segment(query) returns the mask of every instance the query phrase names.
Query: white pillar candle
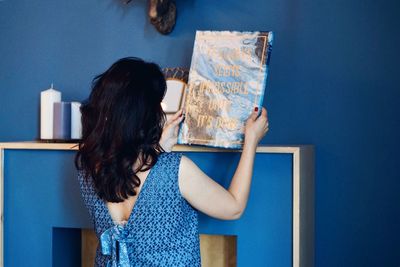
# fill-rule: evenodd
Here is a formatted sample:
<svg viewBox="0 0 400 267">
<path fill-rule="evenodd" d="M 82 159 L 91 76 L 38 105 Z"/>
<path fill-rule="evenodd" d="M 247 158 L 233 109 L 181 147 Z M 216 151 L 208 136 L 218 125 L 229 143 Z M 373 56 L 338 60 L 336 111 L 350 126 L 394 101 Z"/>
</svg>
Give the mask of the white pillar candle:
<svg viewBox="0 0 400 267">
<path fill-rule="evenodd" d="M 53 106 L 55 102 L 60 102 L 61 100 L 61 93 L 53 88 L 53 84 L 52 84 L 50 89 L 41 92 L 41 104 L 40 127 L 41 125 L 40 132 L 40 139 L 53 139 Z"/>
<path fill-rule="evenodd" d="M 82 137 L 82 132 L 81 115 L 80 106 L 81 108 L 81 103 L 77 102 L 71 102 L 71 139 L 81 139 Z"/>
</svg>

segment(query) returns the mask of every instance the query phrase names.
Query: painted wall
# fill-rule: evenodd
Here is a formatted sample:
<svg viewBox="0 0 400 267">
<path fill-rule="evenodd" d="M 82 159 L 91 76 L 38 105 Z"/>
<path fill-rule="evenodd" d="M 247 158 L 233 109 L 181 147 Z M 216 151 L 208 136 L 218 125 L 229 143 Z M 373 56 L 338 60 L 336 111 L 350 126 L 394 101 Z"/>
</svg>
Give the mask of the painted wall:
<svg viewBox="0 0 400 267">
<path fill-rule="evenodd" d="M 0 8 L 0 141 L 34 140 L 39 134 L 39 92 L 54 82 L 66 101 L 83 100 L 88 94 L 91 79 L 120 57 L 133 55 L 157 62 L 163 66 L 189 66 L 195 30 L 275 30 L 275 45 L 272 53 L 270 75 L 265 102 L 270 114 L 270 133 L 262 142 L 268 144 L 297 144 L 304 143 L 316 145 L 316 266 L 400 266 L 400 205 L 400 176 L 397 168 L 400 125 L 397 108 L 400 97 L 398 67 L 400 56 L 397 48 L 400 40 L 399 19 L 400 3 L 396 0 L 377 1 L 367 0 L 319 0 L 259 0 L 247 1 L 177 0 L 179 16 L 175 31 L 169 36 L 160 36 L 149 23 L 146 17 L 146 3 L 142 0 L 135 0 L 127 7 L 117 0 L 62 0 L 1 0 Z"/>
</svg>

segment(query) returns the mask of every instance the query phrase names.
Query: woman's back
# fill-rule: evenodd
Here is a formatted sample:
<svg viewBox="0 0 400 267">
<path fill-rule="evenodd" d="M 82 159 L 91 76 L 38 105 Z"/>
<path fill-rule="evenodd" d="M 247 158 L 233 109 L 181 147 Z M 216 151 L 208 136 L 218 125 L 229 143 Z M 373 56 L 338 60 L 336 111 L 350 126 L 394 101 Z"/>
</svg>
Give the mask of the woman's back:
<svg viewBox="0 0 400 267">
<path fill-rule="evenodd" d="M 178 183 L 179 167 L 182 155 L 181 153 L 161 153 L 156 164 L 151 169 L 140 191 L 126 225 L 122 226 L 114 223 L 107 208 L 106 203 L 97 196 L 91 177 L 86 180 L 82 171 L 77 172 L 84 201 L 88 209 L 94 223 L 96 234 L 100 241 L 96 256 L 96 266 L 107 266 L 108 261 L 121 264 L 120 266 L 200 266 L 200 253 L 198 231 L 197 211 L 181 196 Z"/>
<path fill-rule="evenodd" d="M 183 108 L 175 114 L 165 123 L 165 115 L 161 103 L 166 93 L 166 81 L 158 65 L 135 58 L 125 58 L 117 61 L 105 72 L 94 79 L 90 97 L 81 105 L 82 121 L 82 139 L 79 143 L 79 150 L 75 158 L 75 164 L 78 170 L 83 198 L 93 220 L 95 229 L 100 242 L 96 257 L 96 266 L 118 267 L 135 266 L 200 266 L 200 254 L 197 215 L 196 210 L 215 218 L 229 220 L 240 218 L 245 209 L 250 189 L 252 171 L 257 144 L 268 130 L 268 120 L 265 108 L 259 113 L 257 106 L 245 123 L 245 138 L 239 163 L 228 189 L 224 188 L 209 177 L 191 160 L 180 153 L 168 153 L 176 143 L 179 125 L 185 118 Z M 112 217 L 117 220 L 128 220 L 125 225 L 114 224 Z M 148 168 L 152 168 L 145 178 L 139 176 L 144 176 Z M 132 201 L 136 201 L 131 212 Z"/>
</svg>

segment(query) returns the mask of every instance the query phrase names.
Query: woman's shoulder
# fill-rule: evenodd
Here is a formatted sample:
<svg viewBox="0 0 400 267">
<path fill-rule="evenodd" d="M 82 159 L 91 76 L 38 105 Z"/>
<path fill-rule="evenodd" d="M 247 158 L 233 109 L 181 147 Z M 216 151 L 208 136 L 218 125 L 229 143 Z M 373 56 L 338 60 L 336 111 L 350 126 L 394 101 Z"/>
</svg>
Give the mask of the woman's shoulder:
<svg viewBox="0 0 400 267">
<path fill-rule="evenodd" d="M 77 176 L 79 181 L 85 181 L 86 174 L 84 169 L 77 169 Z"/>
<path fill-rule="evenodd" d="M 183 153 L 181 152 L 164 152 L 159 155 L 159 159 L 161 159 L 168 164 L 169 163 L 174 163 L 178 162 L 179 164 L 181 157 L 182 159 Z"/>
<path fill-rule="evenodd" d="M 154 170 L 159 173 L 161 176 L 170 177 L 174 177 L 178 176 L 178 172 L 180 168 L 182 156 L 184 158 L 183 153 L 179 152 L 163 152 L 163 153 L 159 155 L 159 158 L 157 163 L 155 164 L 159 166 Z"/>
<path fill-rule="evenodd" d="M 94 192 L 93 185 L 93 181 L 91 176 L 86 170 L 82 169 L 77 169 L 77 176 L 82 192 L 90 192 L 90 193 Z"/>
<path fill-rule="evenodd" d="M 183 154 L 183 152 L 177 151 L 172 151 L 170 152 L 163 152 L 159 155 L 161 156 L 172 157 L 182 156 Z"/>
<path fill-rule="evenodd" d="M 79 180 L 85 180 L 85 181 L 89 179 L 90 178 L 91 178 L 90 174 L 84 169 L 77 169 L 77 176 Z"/>
</svg>

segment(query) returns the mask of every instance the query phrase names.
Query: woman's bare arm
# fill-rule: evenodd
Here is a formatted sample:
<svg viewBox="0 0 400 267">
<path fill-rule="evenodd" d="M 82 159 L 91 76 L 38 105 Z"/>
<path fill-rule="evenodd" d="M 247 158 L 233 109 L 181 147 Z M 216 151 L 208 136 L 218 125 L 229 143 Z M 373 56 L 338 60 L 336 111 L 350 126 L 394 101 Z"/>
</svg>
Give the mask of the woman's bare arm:
<svg viewBox="0 0 400 267">
<path fill-rule="evenodd" d="M 250 189 L 254 161 L 256 149 L 258 143 L 268 130 L 268 122 L 266 110 L 263 108 L 261 115 L 257 119 L 257 112 L 255 111 L 246 122 L 245 137 L 245 141 L 239 163 L 235 172 L 228 190 L 221 186 L 208 176 L 192 161 L 183 155 L 180 165 L 179 174 L 179 187 L 182 195 L 193 207 L 206 214 L 212 217 L 228 220 L 237 219 L 241 216 L 245 209 L 247 202 Z"/>
</svg>

